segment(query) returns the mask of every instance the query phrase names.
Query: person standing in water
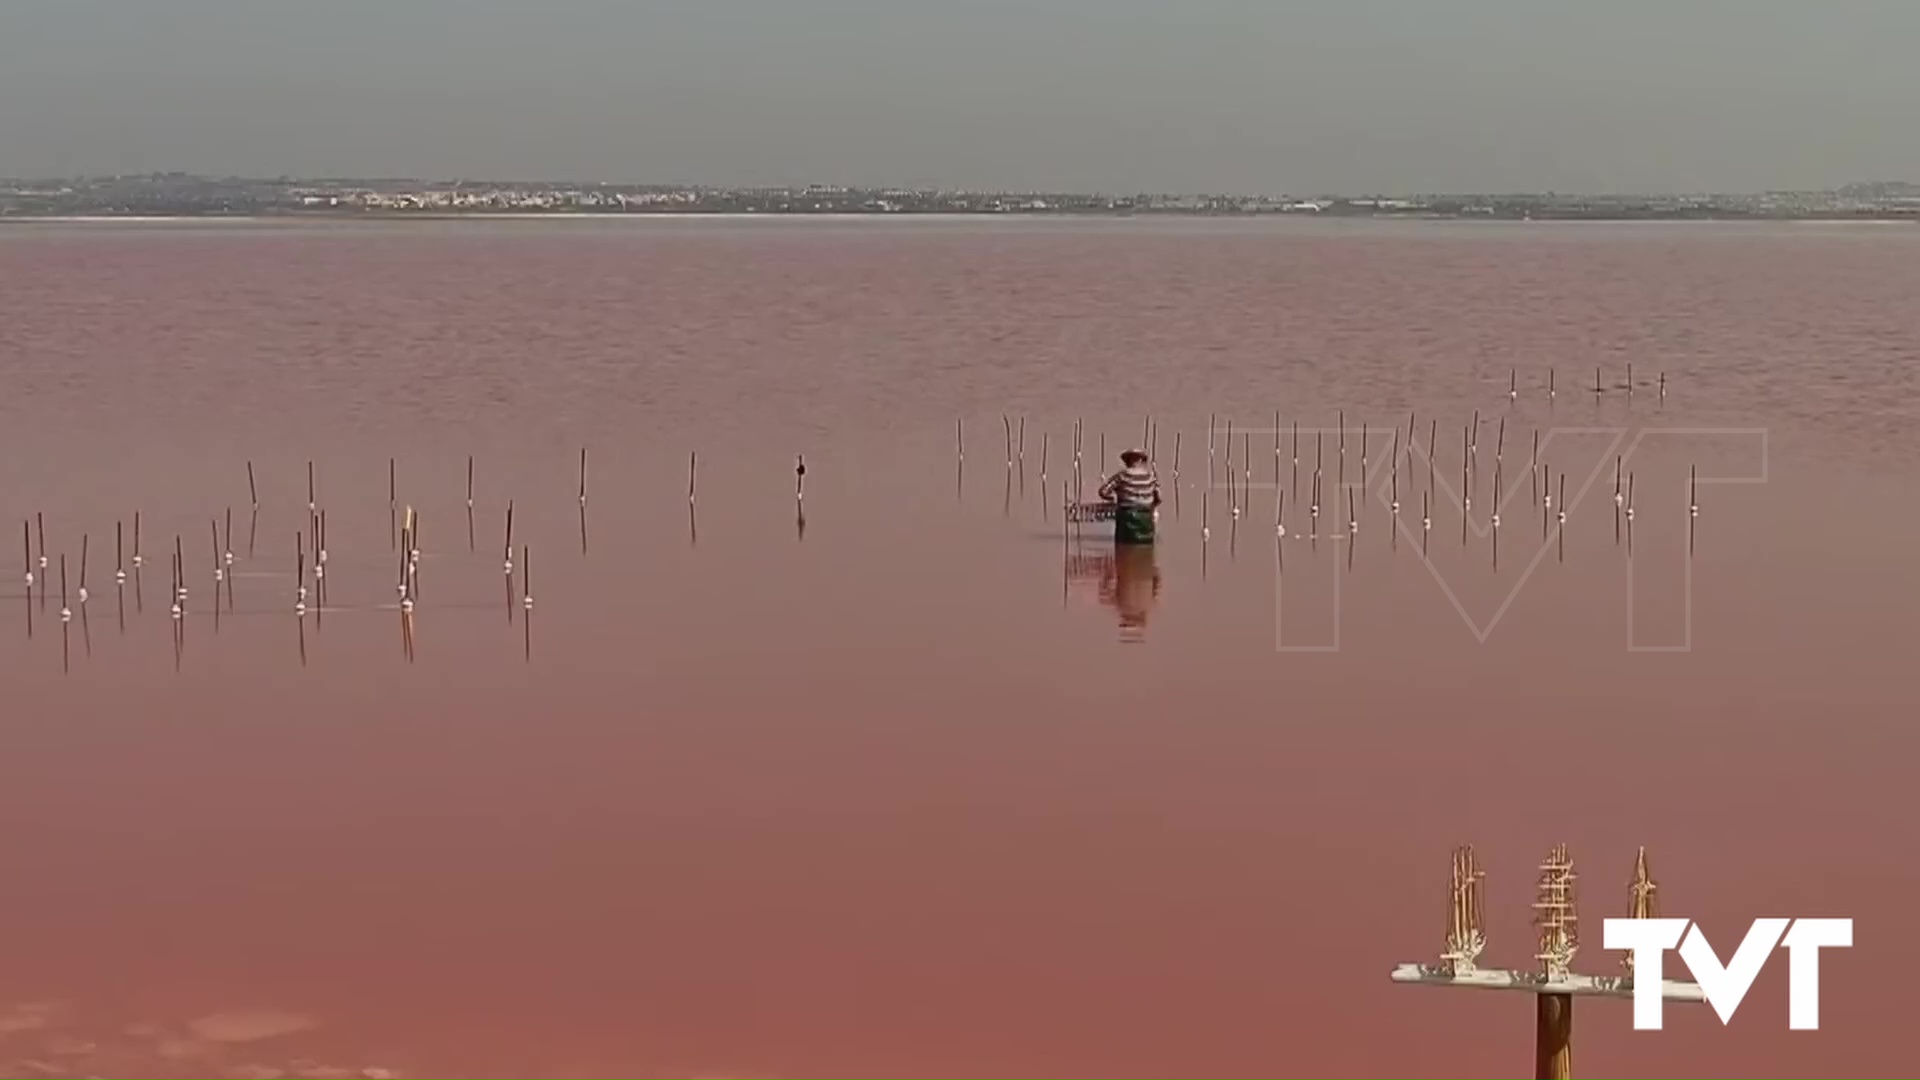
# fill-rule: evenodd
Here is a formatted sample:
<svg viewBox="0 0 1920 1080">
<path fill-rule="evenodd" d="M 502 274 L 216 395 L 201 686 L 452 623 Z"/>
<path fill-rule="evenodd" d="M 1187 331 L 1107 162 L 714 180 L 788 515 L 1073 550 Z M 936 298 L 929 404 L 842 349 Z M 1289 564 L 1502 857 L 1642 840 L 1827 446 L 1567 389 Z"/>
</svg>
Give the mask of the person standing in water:
<svg viewBox="0 0 1920 1080">
<path fill-rule="evenodd" d="M 1115 506 L 1115 541 L 1119 544 L 1152 544 L 1155 540 L 1155 512 L 1161 501 L 1157 475 L 1146 452 L 1131 448 L 1120 455 L 1123 468 L 1106 479 L 1098 492 L 1100 499 Z"/>
</svg>

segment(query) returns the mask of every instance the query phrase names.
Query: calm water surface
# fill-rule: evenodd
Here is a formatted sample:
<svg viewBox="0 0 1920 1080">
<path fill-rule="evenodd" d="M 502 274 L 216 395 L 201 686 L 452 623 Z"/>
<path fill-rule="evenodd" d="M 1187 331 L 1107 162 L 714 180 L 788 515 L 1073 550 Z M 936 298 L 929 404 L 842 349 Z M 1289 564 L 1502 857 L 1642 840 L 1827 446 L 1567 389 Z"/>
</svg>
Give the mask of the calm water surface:
<svg viewBox="0 0 1920 1080">
<path fill-rule="evenodd" d="M 1625 1001 L 1580 1004 L 1575 1058 L 1590 1074 L 1898 1073 L 1920 879 L 1911 832 L 1915 477 L 1920 425 L 1920 228 L 718 220 L 404 225 L 12 226 L 0 230 L 0 619 L 0 823 L 6 837 L 0 1060 L 81 1074 L 335 1067 L 491 1075 L 1524 1074 L 1532 1051 L 1528 1001 L 1393 985 L 1390 968 L 1439 953 L 1448 848 L 1471 841 L 1488 870 L 1489 963 L 1530 967 L 1534 866 L 1563 841 L 1581 869 L 1584 972 L 1614 973 L 1598 921 L 1622 912 L 1635 849 L 1648 845 L 1665 912 L 1699 919 L 1725 953 L 1759 914 L 1854 916 L 1857 946 L 1823 957 L 1822 1032 L 1787 1033 L 1785 959 L 1773 960 L 1728 1029 L 1703 1007 L 1669 1009 L 1666 1032 L 1634 1033 Z M 1062 535 L 1076 422 L 1086 491 L 1127 443 L 1154 443 L 1168 494 L 1157 551 L 1117 560 L 1099 525 Z M 308 527 L 306 462 L 329 520 L 326 603 L 295 618 L 295 536 Z M 405 647 L 387 477 L 394 459 L 398 506 L 421 514 L 420 600 Z M 114 532 L 140 511 L 143 568 L 117 589 Z M 90 600 L 60 623 L 59 555 L 76 590 L 84 535 Z M 176 638 L 167 585 L 177 536 L 190 592 Z M 1635 491 L 1630 555 L 1613 496 L 1616 455 Z M 1566 484 L 1564 533 L 1534 495 L 1540 473 Z M 517 549 L 512 583 L 501 572 L 508 499 Z M 1494 471 L 1507 491 L 1494 566 Z M 1462 541 L 1463 440 L 1474 503 Z M 1701 507 L 1688 557 L 1688 469 Z M 214 603 L 217 551 L 236 553 Z"/>
</svg>

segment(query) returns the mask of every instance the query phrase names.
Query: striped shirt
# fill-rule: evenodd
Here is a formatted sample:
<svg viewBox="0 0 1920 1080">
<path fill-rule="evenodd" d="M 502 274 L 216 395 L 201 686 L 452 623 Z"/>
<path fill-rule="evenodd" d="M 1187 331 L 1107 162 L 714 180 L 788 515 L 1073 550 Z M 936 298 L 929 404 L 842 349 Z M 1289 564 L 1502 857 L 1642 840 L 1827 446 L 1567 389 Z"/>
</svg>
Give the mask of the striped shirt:
<svg viewBox="0 0 1920 1080">
<path fill-rule="evenodd" d="M 1125 467 L 1109 477 L 1098 491 L 1103 500 L 1111 500 L 1123 507 L 1152 509 L 1160 502 L 1158 475 L 1149 463 Z"/>
</svg>

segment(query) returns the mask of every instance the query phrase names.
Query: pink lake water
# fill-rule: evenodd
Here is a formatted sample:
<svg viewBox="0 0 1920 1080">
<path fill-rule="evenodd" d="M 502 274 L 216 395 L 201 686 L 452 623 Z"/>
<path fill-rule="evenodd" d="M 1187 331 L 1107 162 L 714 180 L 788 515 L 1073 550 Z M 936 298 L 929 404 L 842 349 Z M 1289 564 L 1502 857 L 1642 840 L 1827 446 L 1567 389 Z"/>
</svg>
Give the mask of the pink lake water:
<svg viewBox="0 0 1920 1080">
<path fill-rule="evenodd" d="M 0 1064 L 48 1075 L 389 1071 L 473 1075 L 1526 1075 L 1534 1021 L 1526 998 L 1394 985 L 1392 967 L 1439 956 L 1450 848 L 1472 842 L 1488 872 L 1489 964 L 1531 968 L 1535 864 L 1565 841 L 1581 874 L 1582 972 L 1617 974 L 1598 924 L 1624 912 L 1635 851 L 1648 847 L 1664 913 L 1697 919 L 1725 955 L 1758 915 L 1854 917 L 1855 947 L 1822 956 L 1822 1031 L 1787 1032 L 1785 958 L 1772 959 L 1729 1027 L 1703 1006 L 1670 1006 L 1664 1032 L 1634 1032 L 1625 1000 L 1578 1004 L 1575 1068 L 1628 1075 L 1900 1074 L 1919 889 L 1911 805 L 1920 394 L 1920 230 L 1907 227 L 1058 221 L 655 221 L 9 226 L 0 230 L 0 822 L 8 864 L 0 880 Z M 1128 444 L 1150 443 L 1167 492 L 1157 547 L 1118 559 L 1102 525 L 1062 532 L 1078 425 L 1084 494 Z M 326 597 L 295 616 L 295 536 L 309 528 L 307 462 L 328 521 Z M 402 626 L 394 518 L 413 506 L 421 524 L 418 607 Z M 176 625 L 167 588 L 177 536 L 190 594 Z M 1565 479 L 1564 527 L 1537 500 L 1539 475 Z M 1616 458 L 1634 490 L 1630 543 L 1613 496 Z M 514 501 L 514 577 L 502 573 L 507 500 Z M 90 600 L 74 599 L 84 535 Z"/>
</svg>

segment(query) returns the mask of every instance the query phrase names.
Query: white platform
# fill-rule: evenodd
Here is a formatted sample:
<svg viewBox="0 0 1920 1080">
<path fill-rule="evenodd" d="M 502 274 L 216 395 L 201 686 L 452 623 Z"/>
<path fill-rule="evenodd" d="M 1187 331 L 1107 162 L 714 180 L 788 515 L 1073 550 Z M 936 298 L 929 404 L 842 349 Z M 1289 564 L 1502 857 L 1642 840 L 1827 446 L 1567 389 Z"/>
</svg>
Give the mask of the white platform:
<svg viewBox="0 0 1920 1080">
<path fill-rule="evenodd" d="M 1438 986 L 1452 986 L 1493 990 L 1516 990 L 1542 994 L 1558 994 L 1631 998 L 1634 988 L 1633 980 L 1626 976 L 1600 977 L 1572 974 L 1560 979 L 1548 979 L 1540 974 L 1499 969 L 1477 969 L 1469 973 L 1456 975 L 1442 966 L 1405 963 L 1395 968 L 1391 976 L 1393 981 Z M 1697 983 L 1662 979 L 1661 996 L 1667 1000 L 1705 1002 L 1705 995 Z"/>
</svg>

